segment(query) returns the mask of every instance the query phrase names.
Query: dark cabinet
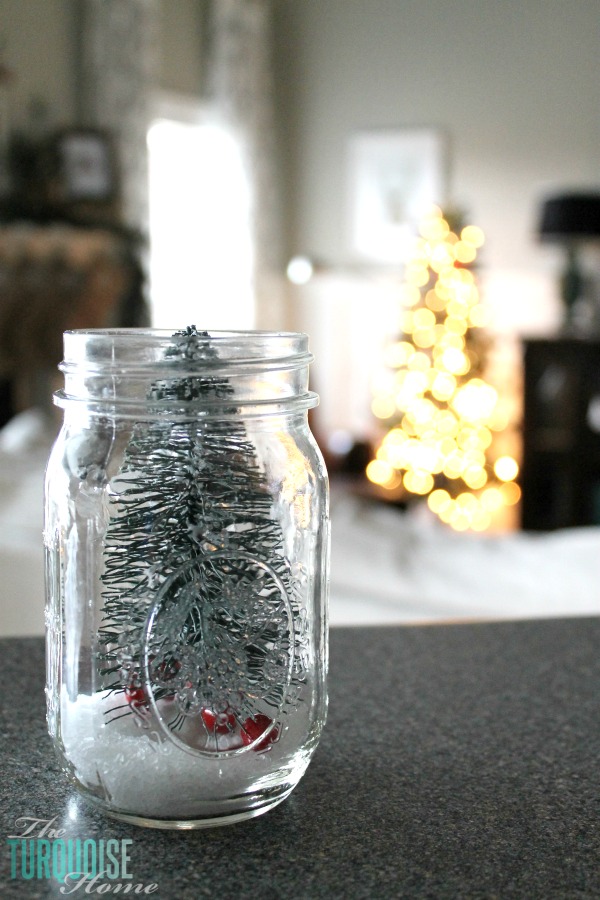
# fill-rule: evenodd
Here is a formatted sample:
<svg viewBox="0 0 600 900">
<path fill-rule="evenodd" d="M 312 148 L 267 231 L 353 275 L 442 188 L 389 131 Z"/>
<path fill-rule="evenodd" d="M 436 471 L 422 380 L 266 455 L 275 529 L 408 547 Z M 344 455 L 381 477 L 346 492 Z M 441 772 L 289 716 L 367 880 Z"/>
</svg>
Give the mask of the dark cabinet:
<svg viewBox="0 0 600 900">
<path fill-rule="evenodd" d="M 529 340 L 524 343 L 524 402 L 521 518 L 523 529 L 544 530 L 572 526 L 600 524 L 600 342 L 565 338 Z"/>
</svg>

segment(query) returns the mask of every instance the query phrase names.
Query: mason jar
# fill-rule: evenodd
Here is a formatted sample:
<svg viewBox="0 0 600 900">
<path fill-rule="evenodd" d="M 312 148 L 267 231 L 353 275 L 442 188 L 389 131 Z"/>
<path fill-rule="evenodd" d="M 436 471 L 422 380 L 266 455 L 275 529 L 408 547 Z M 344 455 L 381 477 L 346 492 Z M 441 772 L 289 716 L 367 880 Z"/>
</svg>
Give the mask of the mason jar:
<svg viewBox="0 0 600 900">
<path fill-rule="evenodd" d="M 141 825 L 169 828 L 208 827 L 259 815 L 285 799 L 304 773 L 318 743 L 326 715 L 328 551 L 329 542 L 327 477 L 323 460 L 308 426 L 307 412 L 318 400 L 308 389 L 309 344 L 304 334 L 259 332 L 200 332 L 193 326 L 177 333 L 132 329 L 70 331 L 64 334 L 64 389 L 55 393 L 55 402 L 64 409 L 64 422 L 47 467 L 44 535 L 47 561 L 47 722 L 67 775 L 84 795 L 114 817 Z"/>
</svg>

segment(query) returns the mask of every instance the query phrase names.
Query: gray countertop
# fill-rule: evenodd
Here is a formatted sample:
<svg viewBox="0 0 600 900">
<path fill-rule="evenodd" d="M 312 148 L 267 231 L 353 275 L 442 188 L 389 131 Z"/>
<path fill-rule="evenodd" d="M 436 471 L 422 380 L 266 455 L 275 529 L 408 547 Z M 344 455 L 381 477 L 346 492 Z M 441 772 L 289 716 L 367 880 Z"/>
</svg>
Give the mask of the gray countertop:
<svg viewBox="0 0 600 900">
<path fill-rule="evenodd" d="M 110 820 L 80 799 L 61 774 L 45 730 L 43 644 L 38 638 L 0 640 L 0 660 L 3 682 L 0 729 L 2 826 L 4 833 L 0 894 L 1 898 L 61 897 L 59 885 L 51 880 L 11 878 L 7 840 L 20 816 L 34 816 L 65 829 L 63 839 L 130 839 L 132 883 L 159 886 L 150 896 L 172 900 L 206 897 L 222 900 L 254 898 L 377 900 L 388 898 L 579 898 L 600 896 L 600 619 L 563 619 L 525 622 L 414 627 L 338 629 L 331 632 L 330 713 L 322 741 L 306 775 L 289 799 L 267 814 L 241 824 L 192 832 L 165 832 L 138 828 Z M 69 896 L 90 896 L 81 889 Z"/>
</svg>

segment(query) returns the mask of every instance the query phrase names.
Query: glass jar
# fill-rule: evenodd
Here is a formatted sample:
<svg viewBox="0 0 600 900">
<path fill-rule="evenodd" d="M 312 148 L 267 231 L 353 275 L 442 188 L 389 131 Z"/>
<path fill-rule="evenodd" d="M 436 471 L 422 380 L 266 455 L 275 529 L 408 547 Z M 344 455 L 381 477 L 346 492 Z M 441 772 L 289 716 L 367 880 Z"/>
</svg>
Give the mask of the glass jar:
<svg viewBox="0 0 600 900">
<path fill-rule="evenodd" d="M 142 825 L 170 828 L 203 827 L 238 821 L 264 812 L 284 799 L 301 778 L 318 743 L 326 715 L 328 549 L 329 543 L 327 478 L 323 460 L 308 427 L 307 412 L 318 400 L 307 388 L 310 357 L 306 335 L 262 332 L 199 333 L 193 326 L 181 332 L 127 329 L 65 332 L 64 387 L 54 399 L 64 410 L 64 424 L 51 453 L 46 476 L 47 636 L 47 721 L 67 774 L 84 795 L 113 816 Z"/>
</svg>

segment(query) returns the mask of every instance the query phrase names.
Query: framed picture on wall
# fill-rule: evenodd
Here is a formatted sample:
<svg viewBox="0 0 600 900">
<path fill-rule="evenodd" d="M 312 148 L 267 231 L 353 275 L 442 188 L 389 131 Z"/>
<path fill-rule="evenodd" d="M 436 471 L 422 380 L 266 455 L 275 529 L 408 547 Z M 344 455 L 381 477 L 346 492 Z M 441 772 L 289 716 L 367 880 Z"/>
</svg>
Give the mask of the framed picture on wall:
<svg viewBox="0 0 600 900">
<path fill-rule="evenodd" d="M 439 130 L 431 128 L 404 128 L 359 131 L 350 138 L 348 157 L 350 241 L 353 255 L 364 261 L 383 264 L 401 264 L 422 219 L 434 205 L 442 206 L 445 201 L 445 143 Z"/>
<path fill-rule="evenodd" d="M 55 146 L 62 199 L 66 202 L 87 202 L 102 203 L 114 199 L 117 190 L 116 173 L 112 143 L 108 135 L 101 130 L 91 129 L 71 129 L 63 132 L 58 136 Z"/>
</svg>

